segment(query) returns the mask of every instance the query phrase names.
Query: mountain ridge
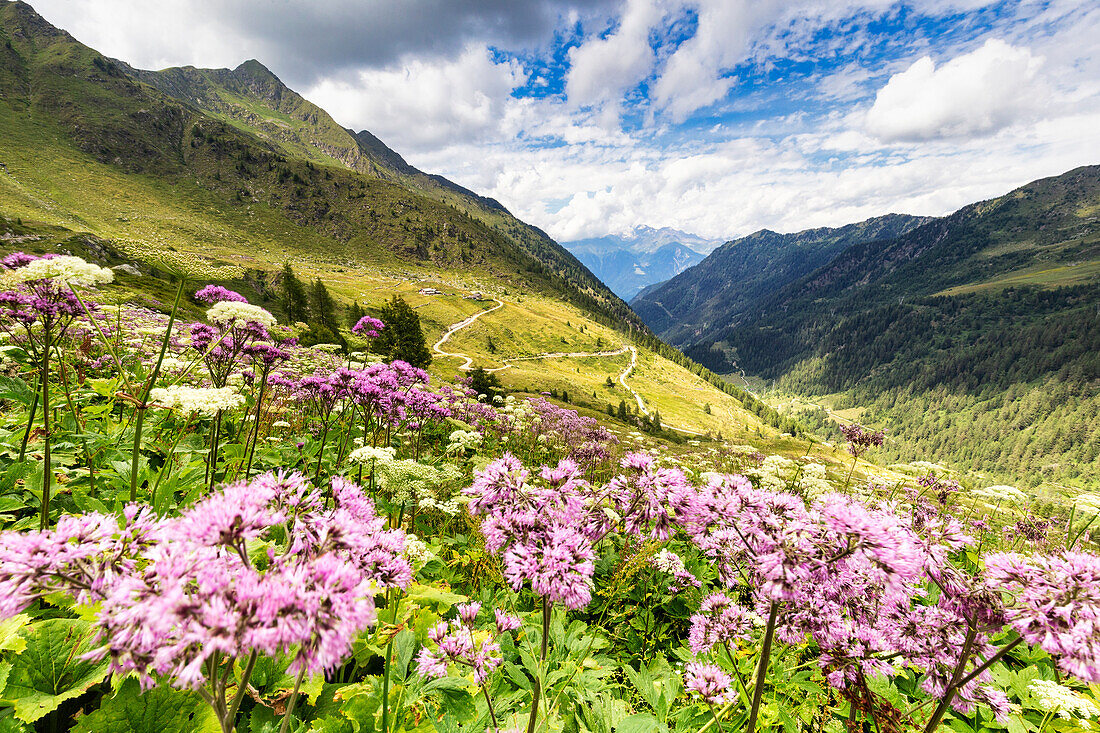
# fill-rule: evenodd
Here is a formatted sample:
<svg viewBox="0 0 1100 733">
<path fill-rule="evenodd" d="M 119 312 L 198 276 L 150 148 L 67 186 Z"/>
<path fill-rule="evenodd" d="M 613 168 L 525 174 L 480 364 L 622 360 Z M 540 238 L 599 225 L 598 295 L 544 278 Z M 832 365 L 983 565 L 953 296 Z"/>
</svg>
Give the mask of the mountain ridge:
<svg viewBox="0 0 1100 733">
<path fill-rule="evenodd" d="M 687 345 L 736 322 L 755 299 L 784 286 L 824 264 L 854 243 L 869 242 L 886 238 L 927 222 L 927 218 L 896 214 L 889 214 L 840 227 L 824 227 L 786 234 L 764 229 L 726 243 L 716 249 L 705 259 L 665 282 L 647 289 L 632 299 L 631 306 L 653 330 L 674 345 Z"/>
</svg>

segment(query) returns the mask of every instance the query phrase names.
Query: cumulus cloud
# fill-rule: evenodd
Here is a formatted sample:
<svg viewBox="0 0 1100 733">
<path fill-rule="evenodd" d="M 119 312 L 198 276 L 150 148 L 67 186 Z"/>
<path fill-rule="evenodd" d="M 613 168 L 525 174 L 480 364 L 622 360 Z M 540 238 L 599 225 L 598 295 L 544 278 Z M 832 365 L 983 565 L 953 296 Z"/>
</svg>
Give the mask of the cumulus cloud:
<svg viewBox="0 0 1100 733">
<path fill-rule="evenodd" d="M 663 3 L 652 0 L 628 0 L 617 29 L 604 37 L 595 37 L 569 51 L 570 68 L 567 76 L 566 93 L 569 102 L 577 106 L 599 106 L 618 103 L 624 92 L 632 88 L 648 76 L 657 58 L 649 42 L 649 31 L 661 21 L 664 14 Z"/>
<path fill-rule="evenodd" d="M 415 151 L 458 141 L 475 141 L 498 133 L 506 115 L 512 90 L 526 81 L 526 74 L 517 61 L 494 61 L 487 48 L 470 47 L 454 60 L 423 60 L 415 59 L 380 70 L 363 69 L 348 79 L 330 77 L 308 90 L 303 94 L 343 123 L 365 128 L 404 151 Z"/>
<path fill-rule="evenodd" d="M 710 237 L 733 237 L 764 227 L 784 231 L 843 224 L 892 211 L 936 215 L 1081 164 L 1100 162 L 1100 86 L 1095 39 L 1100 32 L 1100 7 L 1078 0 L 1018 4 L 993 14 L 969 13 L 989 0 L 930 0 L 906 11 L 930 21 L 931 32 L 899 23 L 896 0 L 411 0 L 278 0 L 261 5 L 243 0 L 174 0 L 169 4 L 130 0 L 35 0 L 36 9 L 92 47 L 145 68 L 171 65 L 232 66 L 253 56 L 348 127 L 371 130 L 415 165 L 494 198 L 560 240 L 628 232 L 640 224 L 675 227 Z M 774 70 L 809 64 L 813 72 L 780 74 Z"/>
<path fill-rule="evenodd" d="M 1043 60 L 1024 47 L 1016 47 L 997 39 L 991 39 L 974 51 L 957 57 L 937 67 L 930 56 L 923 56 L 904 71 L 894 75 L 878 93 L 866 119 L 867 130 L 883 141 L 915 141 L 988 134 L 1019 121 L 1041 107 L 1048 92 L 1039 73 Z"/>
</svg>

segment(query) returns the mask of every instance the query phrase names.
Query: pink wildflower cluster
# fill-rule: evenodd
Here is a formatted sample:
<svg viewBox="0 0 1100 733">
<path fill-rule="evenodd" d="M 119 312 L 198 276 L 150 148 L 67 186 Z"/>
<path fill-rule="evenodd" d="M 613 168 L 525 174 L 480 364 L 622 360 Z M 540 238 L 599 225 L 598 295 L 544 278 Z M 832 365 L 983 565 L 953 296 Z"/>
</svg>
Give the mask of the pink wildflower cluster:
<svg viewBox="0 0 1100 733">
<path fill-rule="evenodd" d="M 577 411 L 557 406 L 542 398 L 530 398 L 528 402 L 532 415 L 528 430 L 532 439 L 537 440 L 544 435 L 551 443 L 564 447 L 569 458 L 584 466 L 592 466 L 606 462 L 610 457 L 609 447 L 618 443 L 618 439 L 593 418 L 580 415 Z"/>
<path fill-rule="evenodd" d="M 711 705 L 720 705 L 733 699 L 734 695 L 731 689 L 732 678 L 717 665 L 691 662 L 685 666 L 685 689 L 700 696 L 704 701 Z"/>
<path fill-rule="evenodd" d="M 848 450 L 854 456 L 859 457 L 870 448 L 882 445 L 886 434 L 882 431 L 873 432 L 855 423 L 840 426 L 840 430 L 848 444 Z"/>
<path fill-rule="evenodd" d="M 529 581 L 534 592 L 571 609 L 581 608 L 590 602 L 594 561 L 593 542 L 605 533 L 608 526 L 591 509 L 587 500 L 591 488 L 574 462 L 564 458 L 555 468 L 543 467 L 539 475 L 540 483 L 529 482 L 530 474 L 514 456 L 507 453 L 476 476 L 472 486 L 464 491 L 471 498 L 468 507 L 471 514 L 483 516 L 482 528 L 488 551 L 503 555 L 505 578 L 516 591 Z"/>
<path fill-rule="evenodd" d="M 704 599 L 700 607 L 700 612 L 691 617 L 691 627 L 688 638 L 690 650 L 697 655 L 708 651 L 716 645 L 722 645 L 748 638 L 754 624 L 759 618 L 755 613 L 733 601 L 725 593 L 717 592 Z"/>
<path fill-rule="evenodd" d="M 1090 683 L 1100 682 L 1100 557 L 1080 552 L 1066 552 L 1055 556 L 1023 556 L 1012 553 L 995 554 L 986 558 L 986 576 L 994 589 L 1012 594 L 1016 601 L 1005 611 L 1009 625 L 1029 643 L 1038 646 L 1053 656 L 1064 671 Z"/>
<path fill-rule="evenodd" d="M 825 495 L 808 506 L 791 494 L 755 489 L 741 476 L 721 476 L 706 486 L 676 493 L 677 522 L 715 564 L 728 587 L 754 592 L 755 613 L 762 618 L 774 612 L 776 637 L 791 644 L 810 636 L 821 650 L 819 661 L 831 685 L 842 688 L 865 675 L 890 675 L 907 666 L 926 671 L 925 688 L 932 694 L 943 693 L 957 667 L 971 664 L 975 654 L 993 652 L 988 636 L 998 628 L 996 610 L 988 610 L 989 593 L 959 580 L 968 578 L 960 573 L 936 572 L 949 564 L 950 551 L 970 541 L 954 524 L 932 523 L 922 536 L 888 507 L 876 508 L 840 494 Z M 693 621 L 691 644 L 697 652 L 745 632 L 746 614 L 733 608 L 727 596 L 711 597 Z M 957 710 L 971 709 L 975 700 L 991 705 L 999 715 L 1007 714 L 1007 698 L 981 683 L 987 673 L 960 689 L 952 701 Z M 939 582 L 944 589 L 934 605 L 923 600 L 925 581 Z"/>
<path fill-rule="evenodd" d="M 494 609 L 495 633 L 477 631 L 474 624 L 483 604 L 475 602 L 455 606 L 458 616 L 449 622 L 440 622 L 428 631 L 428 638 L 438 646 L 435 652 L 424 646 L 417 659 L 418 671 L 424 676 L 440 678 L 447 676 L 448 664 L 460 664 L 469 667 L 477 684 L 485 684 L 491 674 L 502 662 L 500 645 L 497 638 L 521 627 L 520 619 L 499 609 Z"/>
<path fill-rule="evenodd" d="M 385 327 L 385 324 L 379 319 L 369 316 L 363 316 L 352 328 L 353 332 L 365 338 L 371 339 L 377 338 Z"/>
<path fill-rule="evenodd" d="M 147 510 L 127 509 L 123 528 L 110 517 L 96 514 L 62 520 L 53 531 L 0 534 L 0 612 L 9 616 L 44 594 L 62 591 L 85 603 L 99 601 L 100 654 L 108 654 L 116 672 L 136 671 L 146 685 L 153 684 L 152 674 L 166 675 L 179 687 L 199 688 L 206 680 L 209 659 L 247 655 L 293 655 L 290 672 L 331 670 L 348 655 L 353 638 L 376 619 L 374 596 L 379 589 L 408 586 L 412 570 L 402 555 L 404 534 L 387 528 L 359 487 L 343 480 L 334 483 L 335 508 L 326 509 L 321 493 L 298 474 L 265 474 L 249 482 L 231 484 L 175 518 L 156 519 Z"/>
</svg>

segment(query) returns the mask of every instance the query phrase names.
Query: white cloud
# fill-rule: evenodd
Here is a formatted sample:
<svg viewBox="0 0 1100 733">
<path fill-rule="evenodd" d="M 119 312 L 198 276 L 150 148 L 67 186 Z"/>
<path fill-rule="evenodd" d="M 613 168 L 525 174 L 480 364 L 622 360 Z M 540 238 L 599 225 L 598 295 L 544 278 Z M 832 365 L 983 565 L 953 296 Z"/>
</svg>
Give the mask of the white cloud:
<svg viewBox="0 0 1100 733">
<path fill-rule="evenodd" d="M 660 0 L 628 0 L 617 29 L 605 37 L 595 37 L 569 51 L 570 68 L 567 76 L 566 95 L 570 103 L 578 107 L 592 106 L 617 105 L 623 94 L 648 76 L 656 60 L 649 42 L 649 31 L 661 20 L 664 13 Z"/>
<path fill-rule="evenodd" d="M 411 59 L 402 64 L 381 70 L 363 69 L 350 79 L 328 78 L 306 91 L 304 95 L 327 111 L 339 122 L 372 132 L 402 152 L 437 147 L 451 142 L 480 140 L 498 132 L 507 113 L 511 91 L 526 81 L 526 74 L 516 61 L 495 62 L 486 48 L 470 47 L 457 58 L 426 61 Z"/>
<path fill-rule="evenodd" d="M 867 130 L 883 141 L 926 140 L 987 134 L 1022 120 L 1041 108 L 1048 94 L 1045 84 L 1039 74 L 1043 59 L 1032 54 L 1028 48 L 1012 46 L 1000 40 L 991 39 L 975 51 L 957 57 L 937 67 L 930 56 L 921 57 L 906 70 L 893 76 L 878 93 L 866 119 Z"/>
</svg>

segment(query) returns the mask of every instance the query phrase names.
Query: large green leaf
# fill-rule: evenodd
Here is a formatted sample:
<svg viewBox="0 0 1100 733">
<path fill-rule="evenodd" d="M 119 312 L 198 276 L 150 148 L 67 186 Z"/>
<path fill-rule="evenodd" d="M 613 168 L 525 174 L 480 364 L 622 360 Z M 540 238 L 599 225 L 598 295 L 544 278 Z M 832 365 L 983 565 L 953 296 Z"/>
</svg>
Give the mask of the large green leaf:
<svg viewBox="0 0 1100 733">
<path fill-rule="evenodd" d="M 80 659 L 92 649 L 92 630 L 86 621 L 71 619 L 51 619 L 28 627 L 22 632 L 27 645 L 21 654 L 12 658 L 12 667 L 3 696 L 4 702 L 14 705 L 16 717 L 25 722 L 32 722 L 55 710 L 66 700 L 77 697 L 94 685 L 105 679 L 108 673 L 109 661 L 91 662 Z"/>
<path fill-rule="evenodd" d="M 127 679 L 114 696 L 105 698 L 98 710 L 80 719 L 72 733 L 217 733 L 222 729 L 213 711 L 196 693 L 178 690 L 166 685 L 159 686 L 142 693 L 140 686 L 135 679 Z"/>
</svg>

